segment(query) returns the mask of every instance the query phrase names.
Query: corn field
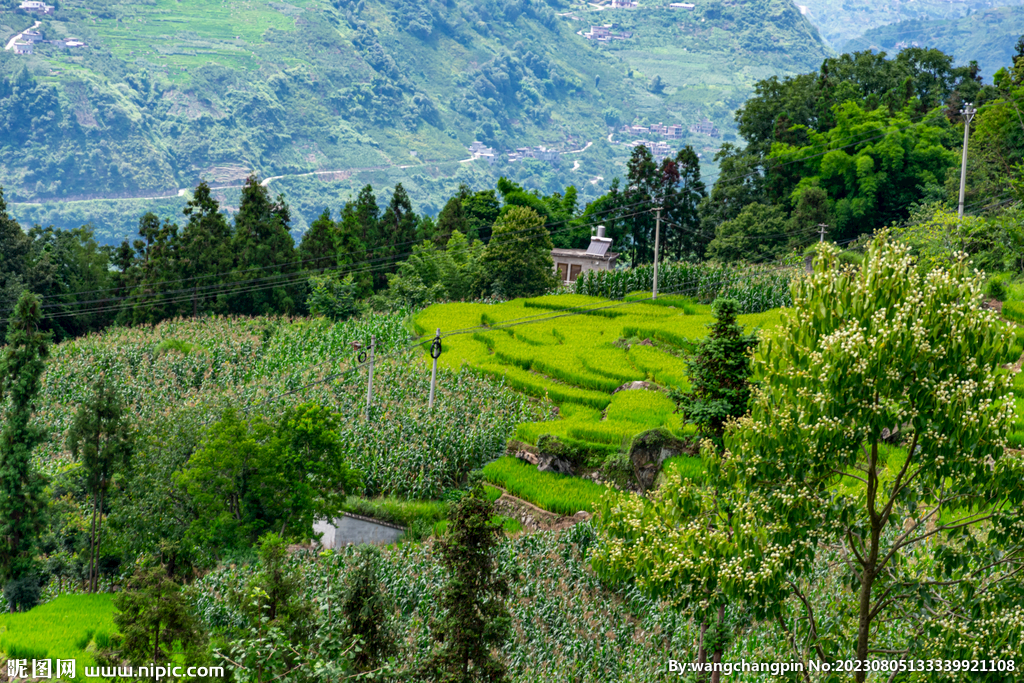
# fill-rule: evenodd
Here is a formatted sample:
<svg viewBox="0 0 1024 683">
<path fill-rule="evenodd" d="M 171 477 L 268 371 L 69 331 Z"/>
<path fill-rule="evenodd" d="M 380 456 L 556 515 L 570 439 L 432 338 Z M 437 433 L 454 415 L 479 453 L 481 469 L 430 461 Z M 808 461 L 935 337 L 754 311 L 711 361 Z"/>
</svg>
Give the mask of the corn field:
<svg viewBox="0 0 1024 683">
<path fill-rule="evenodd" d="M 729 297 L 739 301 L 743 313 L 759 313 L 775 308 L 790 306 L 792 302 L 789 285 L 796 272 L 793 268 L 779 268 L 764 266 L 732 266 L 709 263 L 676 262 L 660 264 L 659 269 L 659 292 L 687 295 L 706 305 L 719 297 Z M 653 291 L 653 265 L 642 265 L 631 269 L 616 271 L 588 271 L 576 280 L 574 292 L 578 294 L 624 300 L 632 292 Z"/>
<path fill-rule="evenodd" d="M 667 605 L 604 589 L 589 565 L 589 548 L 596 538 L 589 524 L 583 523 L 565 531 L 524 534 L 502 541 L 495 555 L 502 573 L 511 579 L 512 593 L 508 602 L 512 617 L 512 634 L 503 651 L 512 681 L 527 683 L 651 682 L 664 680 L 668 659 L 692 659 L 698 628 Z M 431 647 L 430 622 L 437 614 L 437 593 L 446 577 L 429 544 L 399 546 L 386 550 L 379 568 L 384 593 L 394 600 L 393 619 L 402 638 L 398 660 L 412 668 L 422 661 Z M 208 627 L 215 628 L 247 626 L 245 619 L 223 599 L 253 572 L 251 566 L 220 570 L 204 577 L 189 591 L 196 610 Z M 290 566 L 302 575 L 301 585 L 311 603 L 340 586 L 352 560 L 350 547 L 335 555 L 293 554 Z"/>
<path fill-rule="evenodd" d="M 169 320 L 151 328 L 114 328 L 55 346 L 45 372 L 37 415 L 51 437 L 35 454 L 44 469 L 54 473 L 71 460 L 63 440 L 78 405 L 90 395 L 93 377 L 103 373 L 114 380 L 140 430 L 139 444 L 153 454 L 141 454 L 140 461 L 151 463 L 179 445 L 182 459 L 194 448 L 206 426 L 219 418 L 227 405 L 273 418 L 290 404 L 316 402 L 341 414 L 349 462 L 364 473 L 368 494 L 436 497 L 463 479 L 465 473 L 502 452 L 517 423 L 541 418 L 526 397 L 467 371 L 441 371 L 435 409 L 428 413 L 429 371 L 420 361 L 416 350 L 376 363 L 372 419 L 365 416 L 367 369 L 358 369 L 353 341 L 368 345 L 371 335 L 376 336 L 378 356 L 409 345 L 404 312 L 390 314 L 377 314 L 338 324 L 319 319 L 281 319 L 211 318 L 200 320 Z"/>
</svg>

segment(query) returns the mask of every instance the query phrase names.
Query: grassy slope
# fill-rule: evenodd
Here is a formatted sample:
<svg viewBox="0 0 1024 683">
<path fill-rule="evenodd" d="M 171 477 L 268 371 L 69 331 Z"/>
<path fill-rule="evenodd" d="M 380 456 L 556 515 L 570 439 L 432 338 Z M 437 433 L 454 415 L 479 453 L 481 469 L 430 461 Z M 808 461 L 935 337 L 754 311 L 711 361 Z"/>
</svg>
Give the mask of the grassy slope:
<svg viewBox="0 0 1024 683">
<path fill-rule="evenodd" d="M 497 175 L 483 163 L 459 164 L 484 121 L 495 124 L 494 142 L 510 147 L 542 143 L 568 150 L 593 145 L 554 170 L 541 162 L 502 169 L 548 192 L 573 182 L 585 192 L 599 193 L 604 187 L 586 180 L 620 172 L 627 149 L 608 145 L 604 111 L 617 109 L 622 121 L 687 123 L 707 114 L 724 130 L 757 77 L 815 69 L 824 52 L 811 27 L 783 0 L 753 0 L 691 12 L 669 11 L 650 1 L 641 10 L 593 12 L 584 5 L 556 2 L 537 4 L 538 12 L 499 16 L 489 4 L 461 2 L 441 11 L 431 3 L 368 2 L 355 14 L 355 3 L 300 0 L 287 4 L 246 1 L 155 0 L 148 3 L 71 0 L 42 24 L 46 38 L 82 37 L 91 48 L 72 51 L 45 45 L 32 58 L 0 54 L 0 76 L 12 79 L 25 65 L 39 84 L 34 91 L 9 94 L 0 106 L 21 114 L 0 128 L 0 149 L 8 160 L 0 175 L 10 200 L 164 193 L 192 185 L 201 178 L 234 184 L 251 168 L 266 176 L 349 169 L 347 178 L 292 178 L 279 181 L 296 209 L 298 229 L 326 204 L 335 207 L 363 183 L 409 185 L 418 207 L 434 212 L 459 181 L 478 187 L 492 183 Z M 13 209 L 19 220 L 75 225 L 91 219 L 108 241 L 121 237 L 149 207 L 173 217 L 184 199 L 157 202 L 99 201 L 43 206 L 15 203 Z M 500 62 L 506 56 L 534 65 L 539 57 L 547 65 L 529 72 L 525 81 L 496 96 L 480 87 L 480 77 L 511 70 Z M 598 46 L 576 35 L 593 23 L 612 23 L 635 33 L 635 39 Z M 416 35 L 407 22 L 419 5 L 436 10 L 430 36 Z M 0 37 L 14 33 L 25 16 L 0 9 Z M 662 95 L 647 92 L 647 82 L 659 74 L 667 87 Z M 717 140 L 695 136 L 689 141 L 710 154 Z M 424 114 L 416 101 L 428 97 L 437 115 Z"/>
</svg>

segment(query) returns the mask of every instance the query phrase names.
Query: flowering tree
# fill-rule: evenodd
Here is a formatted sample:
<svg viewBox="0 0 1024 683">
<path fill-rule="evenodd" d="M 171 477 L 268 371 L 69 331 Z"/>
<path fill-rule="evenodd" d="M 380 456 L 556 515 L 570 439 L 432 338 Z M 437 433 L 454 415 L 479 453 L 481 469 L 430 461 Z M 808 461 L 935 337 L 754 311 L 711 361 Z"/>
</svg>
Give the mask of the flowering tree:
<svg viewBox="0 0 1024 683">
<path fill-rule="evenodd" d="M 708 587 L 719 600 L 739 595 L 777 617 L 795 607 L 804 643 L 821 660 L 855 659 L 861 662 L 856 681 L 866 680 L 869 658 L 929 656 L 960 660 L 1021 659 L 1024 551 L 1024 464 L 1018 454 L 1004 450 L 1013 412 L 1010 375 L 998 371 L 1006 356 L 1010 333 L 981 303 L 982 274 L 969 271 L 963 254 L 949 267 L 920 272 L 906 249 L 882 236 L 873 241 L 862 268 L 838 265 L 835 248 L 824 246 L 813 275 L 793 283 L 793 307 L 777 330 L 765 337 L 754 365 L 759 380 L 749 415 L 727 426 L 724 453 L 711 472 L 715 488 L 726 492 L 692 508 L 709 532 L 692 523 L 676 545 L 663 543 L 662 534 L 681 525 L 644 529 L 645 520 L 657 518 L 661 500 L 684 512 L 684 502 L 698 498 L 677 479 L 670 479 L 655 500 L 608 512 L 631 519 L 609 524 L 609 556 L 644 584 Z M 838 554 L 846 590 L 832 602 L 828 616 L 815 611 L 807 573 L 824 554 Z M 929 674 L 1011 681 L 1015 672 L 964 671 Z M 694 541 L 701 533 L 713 559 L 705 561 Z M 898 429 L 904 448 L 890 447 L 884 442 Z M 716 544 L 710 526 L 719 535 L 732 528 L 727 544 Z M 722 500 L 734 501 L 732 516 L 722 514 Z M 706 445 L 705 460 L 717 462 Z"/>
</svg>

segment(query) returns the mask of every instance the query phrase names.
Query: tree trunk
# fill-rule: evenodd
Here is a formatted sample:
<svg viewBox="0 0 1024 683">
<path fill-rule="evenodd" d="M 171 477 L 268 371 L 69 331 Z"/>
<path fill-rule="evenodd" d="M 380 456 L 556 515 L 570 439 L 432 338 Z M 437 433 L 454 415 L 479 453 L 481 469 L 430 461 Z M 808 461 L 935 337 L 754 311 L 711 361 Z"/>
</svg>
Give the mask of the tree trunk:
<svg viewBox="0 0 1024 683">
<path fill-rule="evenodd" d="M 867 508 L 870 524 L 870 546 L 862 564 L 862 574 L 859 598 L 859 618 L 856 656 L 866 667 L 868 655 L 871 620 L 871 597 L 873 583 L 876 577 L 876 570 L 879 554 L 880 538 L 883 521 L 876 511 L 876 499 L 879 483 L 877 474 L 878 448 L 877 442 L 872 444 L 871 456 L 867 474 L 868 481 L 867 492 Z M 864 683 L 867 673 L 863 667 L 855 673 L 855 683 Z"/>
<path fill-rule="evenodd" d="M 96 559 L 96 525 L 97 503 L 97 492 L 93 491 L 93 510 L 90 534 L 90 555 L 88 579 L 88 591 L 92 592 L 93 573 Z"/>
<path fill-rule="evenodd" d="M 699 644 L 698 649 L 698 658 L 697 662 L 698 666 L 698 670 L 697 681 L 701 683 L 707 681 L 707 677 L 704 671 L 704 666 L 707 661 L 707 655 L 705 647 L 705 637 L 707 629 L 707 623 L 702 621 L 700 628 Z"/>
<path fill-rule="evenodd" d="M 160 626 L 159 617 L 155 626 L 154 649 L 153 663 L 155 665 L 159 663 L 158 657 L 159 649 Z"/>
<path fill-rule="evenodd" d="M 724 640 L 722 636 L 722 631 L 724 628 L 724 619 L 725 607 L 721 604 L 718 611 L 718 627 L 716 630 L 716 635 L 715 648 L 713 656 L 713 664 L 720 664 L 722 659 L 724 646 Z M 721 671 L 713 671 L 711 678 L 711 683 L 720 683 L 721 675 Z"/>
<path fill-rule="evenodd" d="M 102 519 L 103 513 L 102 511 L 104 499 L 104 489 L 100 488 L 98 519 L 96 520 L 95 537 L 95 547 L 94 551 L 95 561 L 94 563 L 95 567 L 92 582 L 91 593 L 97 592 L 98 586 L 98 555 L 100 547 L 102 530 Z"/>
</svg>

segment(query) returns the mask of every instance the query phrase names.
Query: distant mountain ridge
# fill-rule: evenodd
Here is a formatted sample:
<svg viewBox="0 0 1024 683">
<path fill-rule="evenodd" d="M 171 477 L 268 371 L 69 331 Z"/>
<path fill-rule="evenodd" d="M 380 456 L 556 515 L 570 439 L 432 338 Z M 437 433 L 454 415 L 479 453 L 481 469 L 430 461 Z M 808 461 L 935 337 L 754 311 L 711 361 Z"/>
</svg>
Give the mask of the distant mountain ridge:
<svg viewBox="0 0 1024 683">
<path fill-rule="evenodd" d="M 576 183 L 583 198 L 600 193 L 620 168 L 629 151 L 614 134 L 623 124 L 682 124 L 686 133 L 672 145 L 693 144 L 709 158 L 722 140 L 688 129 L 706 117 L 729 137 L 735 131 L 731 115 L 758 79 L 816 69 L 827 52 L 816 31 L 788 0 L 701 1 L 692 11 L 646 0 L 632 9 L 596 9 L 596 5 L 562 0 L 294 0 L 287 2 L 180 0 L 63 0 L 51 16 L 24 12 L 16 0 L 4 0 L 0 8 L 0 39 L 3 43 L 38 20 L 44 40 L 30 55 L 0 54 L 0 179 L 15 214 L 22 220 L 69 226 L 91 219 L 106 242 L 119 239 L 144 205 L 172 214 L 185 199 L 176 195 L 202 180 L 235 187 L 253 170 L 287 193 L 300 229 L 326 206 L 334 207 L 363 182 L 389 186 L 401 180 L 420 209 L 436 212 L 457 183 L 490 184 L 502 172 L 543 191 Z M 538 144 L 563 152 L 585 149 L 558 162 L 534 159 L 503 165 L 504 159 L 470 161 L 469 144 L 477 139 L 501 153 Z M 629 40 L 601 42 L 583 35 L 606 23 L 631 35 Z M 160 200 L 65 203 L 62 198 L 166 197 Z M 86 45 L 67 48 L 67 38 Z M 221 194 L 230 206 L 232 189 Z"/>
<path fill-rule="evenodd" d="M 1024 32 L 1024 5 L 989 9 L 975 12 L 965 17 L 949 20 L 923 21 L 905 21 L 867 31 L 864 35 L 847 43 L 847 50 L 882 50 L 892 53 L 908 46 L 915 46 L 935 48 L 953 56 L 956 64 L 965 64 L 973 60 L 978 62 L 984 82 L 991 83 L 996 70 L 1011 65 L 1017 41 Z"/>
</svg>

